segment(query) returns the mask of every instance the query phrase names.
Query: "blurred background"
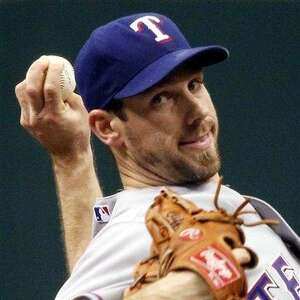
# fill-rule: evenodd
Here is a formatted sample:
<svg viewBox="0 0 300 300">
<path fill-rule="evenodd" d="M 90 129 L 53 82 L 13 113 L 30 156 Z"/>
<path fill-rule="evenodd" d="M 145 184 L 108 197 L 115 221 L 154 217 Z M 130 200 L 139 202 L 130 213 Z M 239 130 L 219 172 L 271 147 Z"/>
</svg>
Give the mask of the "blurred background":
<svg viewBox="0 0 300 300">
<path fill-rule="evenodd" d="M 221 123 L 220 144 L 223 164 L 222 169 L 226 184 L 244 194 L 254 195 L 267 201 L 277 208 L 296 231 L 300 233 L 300 211 L 299 182 L 300 158 L 299 121 L 300 117 L 299 88 L 300 59 L 299 55 L 300 9 L 299 1 L 198 1 L 194 0 L 108 1 L 42 1 L 0 1 L 0 49 L 1 143 L 1 199 L 0 203 L 1 273 L 0 299 L 52 299 L 67 276 L 64 260 L 63 249 L 54 181 L 51 170 L 51 163 L 46 152 L 19 126 L 19 109 L 14 93 L 14 86 L 24 78 L 27 69 L 33 61 L 43 54 L 61 55 L 73 62 L 78 51 L 93 29 L 115 18 L 138 12 L 159 12 L 172 18 L 185 33 L 192 46 L 207 44 L 220 44 L 229 48 L 232 54 L 226 62 L 209 68 L 206 73 L 206 82 L 217 109 Z M 95 143 L 98 171 L 106 194 L 111 194 L 121 186 L 108 152 L 99 143 Z"/>
</svg>

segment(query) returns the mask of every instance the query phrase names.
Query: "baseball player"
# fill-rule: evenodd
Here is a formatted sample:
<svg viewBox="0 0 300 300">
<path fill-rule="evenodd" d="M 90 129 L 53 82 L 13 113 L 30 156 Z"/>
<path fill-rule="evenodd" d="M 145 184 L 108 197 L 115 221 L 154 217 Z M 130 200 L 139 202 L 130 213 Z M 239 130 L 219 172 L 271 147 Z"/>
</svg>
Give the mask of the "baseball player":
<svg viewBox="0 0 300 300">
<path fill-rule="evenodd" d="M 73 94 L 63 102 L 59 87 L 59 76 L 62 66 L 58 64 L 51 64 L 45 56 L 34 62 L 28 71 L 25 80 L 16 87 L 16 94 L 21 107 L 21 123 L 50 153 L 56 178 L 64 225 L 67 256 L 72 272 L 70 277 L 59 291 L 55 299 L 93 299 L 116 300 L 123 299 L 124 292 L 133 282 L 133 266 L 149 255 L 152 238 L 145 225 L 145 216 L 153 200 L 164 186 L 170 187 L 174 192 L 207 211 L 216 209 L 214 197 L 219 179 L 220 160 L 217 147 L 218 131 L 218 118 L 211 98 L 205 86 L 203 69 L 226 59 L 229 54 L 225 47 L 214 45 L 191 48 L 183 35 L 174 23 L 165 16 L 154 13 L 142 13 L 115 20 L 95 30 L 80 51 L 75 64 L 76 79 L 80 95 Z M 242 242 L 257 255 L 258 260 L 255 267 L 245 270 L 247 281 L 247 299 L 300 299 L 300 241 L 298 236 L 272 207 L 263 201 L 249 196 L 249 202 L 244 208 L 246 213 L 240 216 L 244 225 L 259 223 L 267 218 L 280 220 L 280 225 L 270 226 L 264 224 L 251 227 L 241 226 L 246 240 Z M 115 157 L 125 190 L 108 197 L 102 197 L 93 164 L 89 126 L 100 141 L 109 146 Z M 150 294 L 137 294 L 137 299 L 213 299 L 213 289 L 209 288 L 205 296 L 198 294 L 184 294 L 194 288 L 185 274 L 175 285 L 164 284 L 166 277 L 153 283 Z M 218 205 L 232 216 L 243 204 L 246 198 L 222 184 L 218 196 Z M 93 238 L 89 242 L 90 221 L 93 217 Z M 222 286 L 230 285 L 232 280 L 226 280 L 224 276 Z M 210 264 L 220 262 L 212 254 Z"/>
</svg>

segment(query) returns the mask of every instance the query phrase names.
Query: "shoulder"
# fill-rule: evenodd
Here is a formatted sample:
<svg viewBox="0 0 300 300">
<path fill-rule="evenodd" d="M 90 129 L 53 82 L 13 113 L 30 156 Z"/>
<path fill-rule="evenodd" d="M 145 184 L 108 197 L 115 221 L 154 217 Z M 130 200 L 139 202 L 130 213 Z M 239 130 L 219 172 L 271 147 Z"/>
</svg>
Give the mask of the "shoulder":
<svg viewBox="0 0 300 300">
<path fill-rule="evenodd" d="M 244 198 L 249 199 L 252 206 L 253 206 L 263 219 L 277 219 L 280 223 L 277 225 L 272 225 L 270 226 L 276 234 L 278 234 L 285 243 L 290 250 L 300 259 L 300 238 L 296 232 L 294 231 L 288 223 L 278 211 L 268 203 L 263 200 L 253 196 L 244 195 Z"/>
</svg>

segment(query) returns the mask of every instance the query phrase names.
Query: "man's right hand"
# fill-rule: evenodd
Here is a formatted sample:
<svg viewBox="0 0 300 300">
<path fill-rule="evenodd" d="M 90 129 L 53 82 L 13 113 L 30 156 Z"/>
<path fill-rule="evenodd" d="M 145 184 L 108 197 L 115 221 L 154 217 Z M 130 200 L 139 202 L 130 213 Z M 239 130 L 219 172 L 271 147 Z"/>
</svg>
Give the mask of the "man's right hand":
<svg viewBox="0 0 300 300">
<path fill-rule="evenodd" d="M 96 198 L 101 196 L 101 192 L 94 166 L 94 161 L 90 141 L 91 133 L 88 118 L 88 113 L 83 104 L 80 96 L 74 93 L 66 100 L 62 99 L 60 87 L 60 75 L 64 64 L 50 61 L 44 56 L 32 63 L 28 70 L 25 79 L 16 86 L 16 93 L 21 109 L 20 123 L 30 134 L 44 146 L 51 155 L 60 205 L 64 234 L 66 253 L 70 271 L 86 248 L 90 240 L 91 232 L 92 208 Z"/>
<path fill-rule="evenodd" d="M 15 91 L 21 110 L 20 123 L 29 133 L 43 145 L 54 158 L 69 159 L 77 155 L 90 149 L 90 130 L 88 120 L 88 113 L 83 105 L 81 97 L 73 92 L 68 99 L 63 100 L 61 96 L 60 81 L 60 74 L 63 68 L 63 63 L 50 62 L 47 56 L 43 56 L 32 63 L 27 72 L 25 79 L 17 85 Z"/>
</svg>

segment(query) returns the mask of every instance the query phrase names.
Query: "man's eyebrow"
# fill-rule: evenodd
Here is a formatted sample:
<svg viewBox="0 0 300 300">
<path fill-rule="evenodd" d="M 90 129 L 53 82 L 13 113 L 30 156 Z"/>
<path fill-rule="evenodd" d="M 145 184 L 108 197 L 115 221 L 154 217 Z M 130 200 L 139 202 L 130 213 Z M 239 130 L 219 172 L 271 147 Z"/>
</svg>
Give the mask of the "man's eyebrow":
<svg viewBox="0 0 300 300">
<path fill-rule="evenodd" d="M 176 81 L 178 75 L 174 75 L 172 76 L 171 74 L 171 76 L 164 79 L 159 83 L 155 86 L 153 87 L 156 88 L 162 88 L 173 83 L 175 81 Z M 199 77 L 204 78 L 204 74 L 202 70 L 198 70 L 200 71 L 195 71 L 191 73 L 191 77 L 197 76 L 201 76 Z"/>
<path fill-rule="evenodd" d="M 143 92 L 144 96 L 147 96 L 155 94 L 161 92 L 157 90 L 161 90 L 167 87 L 177 80 L 176 79 L 176 77 L 180 75 L 178 75 L 172 74 L 174 75 L 169 75 L 168 77 L 164 79 L 160 82 L 155 85 L 151 88 Z M 191 73 L 191 76 L 200 76 L 202 80 L 204 77 L 204 73 L 202 69 L 198 69 L 200 70 L 196 70 Z"/>
</svg>

